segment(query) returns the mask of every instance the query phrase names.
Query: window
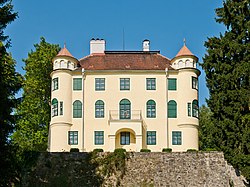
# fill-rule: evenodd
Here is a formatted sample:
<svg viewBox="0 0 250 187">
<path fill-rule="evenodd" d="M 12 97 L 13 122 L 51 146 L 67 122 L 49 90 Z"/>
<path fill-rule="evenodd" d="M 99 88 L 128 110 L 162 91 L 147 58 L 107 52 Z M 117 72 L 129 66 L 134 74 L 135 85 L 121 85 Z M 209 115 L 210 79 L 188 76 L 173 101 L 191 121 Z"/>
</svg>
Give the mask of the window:
<svg viewBox="0 0 250 187">
<path fill-rule="evenodd" d="M 182 135 L 181 131 L 173 131 L 172 134 L 172 145 L 181 145 L 182 143 Z"/>
<path fill-rule="evenodd" d="M 63 102 L 61 100 L 60 105 L 60 115 L 63 115 Z"/>
<path fill-rule="evenodd" d="M 125 99 L 123 99 L 122 101 L 121 99 L 119 106 L 120 104 L 120 119 L 130 119 L 131 115 L 131 104 L 129 100 Z"/>
<path fill-rule="evenodd" d="M 81 118 L 82 116 L 82 105 L 81 101 L 77 100 L 73 103 L 73 118 Z"/>
<path fill-rule="evenodd" d="M 197 117 L 198 119 L 198 117 L 199 113 L 198 115 L 199 111 L 198 102 L 197 100 L 193 100 L 192 105 L 192 115 L 193 117 Z"/>
<path fill-rule="evenodd" d="M 120 144 L 123 145 L 129 145 L 130 143 L 130 132 L 121 132 L 120 135 Z"/>
<path fill-rule="evenodd" d="M 168 117 L 171 118 L 176 118 L 177 116 L 177 103 L 173 100 L 172 100 L 168 102 Z"/>
<path fill-rule="evenodd" d="M 156 90 L 156 79 L 154 78 L 146 78 L 146 84 L 147 90 Z"/>
<path fill-rule="evenodd" d="M 73 90 L 82 90 L 82 78 L 73 78 Z"/>
<path fill-rule="evenodd" d="M 58 78 L 54 78 L 53 80 L 52 78 L 52 91 L 57 90 L 58 90 Z"/>
<path fill-rule="evenodd" d="M 104 143 L 104 131 L 96 131 L 94 132 L 95 136 L 95 143 L 94 141 L 95 145 L 103 145 Z"/>
<path fill-rule="evenodd" d="M 100 100 L 98 100 L 97 102 L 96 100 L 95 107 L 95 117 L 98 118 L 104 118 L 104 102 Z"/>
<path fill-rule="evenodd" d="M 198 90 L 198 79 L 196 77 L 192 77 L 192 89 L 194 89 Z"/>
<path fill-rule="evenodd" d="M 177 79 L 175 78 L 169 78 L 168 81 L 168 90 L 177 90 L 176 85 Z"/>
<path fill-rule="evenodd" d="M 188 116 L 191 116 L 191 103 L 187 103 L 187 106 Z"/>
<path fill-rule="evenodd" d="M 147 103 L 147 118 L 155 118 L 156 116 L 156 104 L 154 100 L 149 100 Z"/>
<path fill-rule="evenodd" d="M 120 78 L 120 90 L 130 90 L 130 78 Z"/>
<path fill-rule="evenodd" d="M 78 131 L 68 131 L 68 144 L 71 145 L 77 145 L 78 143 Z"/>
<path fill-rule="evenodd" d="M 52 117 L 57 116 L 58 116 L 58 100 L 54 98 L 52 101 L 52 108 L 51 113 L 52 111 Z"/>
<path fill-rule="evenodd" d="M 103 78 L 96 78 L 95 81 L 95 90 L 98 91 L 105 90 L 105 79 Z"/>
<path fill-rule="evenodd" d="M 156 145 L 156 131 L 147 131 L 147 145 Z"/>
</svg>

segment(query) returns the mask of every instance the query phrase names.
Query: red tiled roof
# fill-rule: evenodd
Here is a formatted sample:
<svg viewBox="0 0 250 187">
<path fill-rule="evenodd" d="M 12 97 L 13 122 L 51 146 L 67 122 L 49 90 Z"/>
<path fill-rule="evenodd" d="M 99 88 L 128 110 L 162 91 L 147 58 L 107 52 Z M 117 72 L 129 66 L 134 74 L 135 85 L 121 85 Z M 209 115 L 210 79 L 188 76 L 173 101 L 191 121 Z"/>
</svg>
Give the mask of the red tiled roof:
<svg viewBox="0 0 250 187">
<path fill-rule="evenodd" d="M 146 52 L 148 53 L 142 52 L 112 52 L 110 53 L 106 52 L 101 55 L 102 54 L 93 54 L 83 58 L 79 60 L 81 67 L 87 70 L 165 70 L 166 68 L 170 69 L 174 69 L 170 66 L 170 60 L 156 52 L 152 53 L 153 52 Z"/>
<path fill-rule="evenodd" d="M 189 50 L 185 44 L 184 45 L 180 50 L 175 57 L 184 56 L 189 55 L 187 56 L 191 55 L 194 56 L 190 50 Z"/>
<path fill-rule="evenodd" d="M 64 45 L 64 49 L 63 47 L 56 56 L 68 56 L 74 58 L 72 54 L 68 51 L 66 47 Z"/>
</svg>

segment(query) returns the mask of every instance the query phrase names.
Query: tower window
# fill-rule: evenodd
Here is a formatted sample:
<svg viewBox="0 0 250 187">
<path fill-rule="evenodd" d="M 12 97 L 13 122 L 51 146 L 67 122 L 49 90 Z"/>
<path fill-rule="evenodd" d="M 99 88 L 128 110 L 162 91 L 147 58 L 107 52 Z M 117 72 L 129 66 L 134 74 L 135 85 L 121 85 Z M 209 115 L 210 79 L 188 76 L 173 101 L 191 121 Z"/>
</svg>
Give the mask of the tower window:
<svg viewBox="0 0 250 187">
<path fill-rule="evenodd" d="M 82 78 L 73 78 L 73 90 L 82 90 Z"/>
<path fill-rule="evenodd" d="M 57 90 L 58 90 L 58 77 L 53 79 L 52 80 L 52 91 Z"/>
<path fill-rule="evenodd" d="M 177 83 L 176 85 L 177 79 L 175 78 L 169 78 L 168 81 L 168 90 L 177 90 L 177 85 L 176 87 Z"/>
<path fill-rule="evenodd" d="M 196 77 L 192 77 L 192 89 L 194 89 L 198 90 L 198 79 Z"/>
<path fill-rule="evenodd" d="M 187 103 L 187 108 L 188 116 L 191 116 L 191 103 Z"/>
<path fill-rule="evenodd" d="M 193 100 L 192 105 L 192 115 L 193 117 L 197 117 L 198 119 L 199 115 L 199 111 L 198 102 L 197 100 Z"/>
<path fill-rule="evenodd" d="M 52 101 L 52 110 L 51 108 L 52 117 L 57 116 L 58 116 L 58 101 L 55 97 Z"/>
<path fill-rule="evenodd" d="M 63 103 L 64 102 L 60 101 L 60 115 L 63 115 Z"/>
</svg>

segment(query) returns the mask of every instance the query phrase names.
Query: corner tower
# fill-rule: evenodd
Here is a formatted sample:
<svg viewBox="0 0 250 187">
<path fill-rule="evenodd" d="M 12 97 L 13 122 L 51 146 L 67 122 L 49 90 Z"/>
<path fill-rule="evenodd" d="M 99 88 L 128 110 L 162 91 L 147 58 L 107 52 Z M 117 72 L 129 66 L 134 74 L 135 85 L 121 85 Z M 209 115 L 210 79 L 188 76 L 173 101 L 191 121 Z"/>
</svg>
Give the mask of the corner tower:
<svg viewBox="0 0 250 187">
<path fill-rule="evenodd" d="M 197 68 L 198 59 L 188 48 L 184 42 L 183 46 L 177 54 L 171 61 L 171 66 L 175 69 L 174 73 L 177 77 L 176 82 L 177 90 L 172 96 L 176 99 L 177 109 L 177 120 L 173 121 L 175 128 L 170 130 L 176 133 L 171 133 L 170 143 L 173 142 L 175 138 L 174 135 L 179 134 L 175 132 L 179 132 L 181 135 L 181 146 L 176 146 L 176 147 L 172 144 L 174 151 L 174 148 L 177 152 L 179 148 L 183 149 L 181 150 L 194 149 L 198 150 L 198 128 L 199 124 L 198 115 L 199 108 L 198 107 L 198 78 L 201 72 Z M 172 100 L 169 97 L 168 100 Z M 171 120 L 170 125 L 171 127 Z"/>
<path fill-rule="evenodd" d="M 51 88 L 51 118 L 49 136 L 49 151 L 56 152 L 69 151 L 70 147 L 68 143 L 68 133 L 70 130 L 72 125 L 72 72 L 77 68 L 78 60 L 72 56 L 70 52 L 67 49 L 65 45 L 61 50 L 57 55 L 57 56 L 53 58 L 53 71 L 51 74 L 52 83 Z"/>
</svg>

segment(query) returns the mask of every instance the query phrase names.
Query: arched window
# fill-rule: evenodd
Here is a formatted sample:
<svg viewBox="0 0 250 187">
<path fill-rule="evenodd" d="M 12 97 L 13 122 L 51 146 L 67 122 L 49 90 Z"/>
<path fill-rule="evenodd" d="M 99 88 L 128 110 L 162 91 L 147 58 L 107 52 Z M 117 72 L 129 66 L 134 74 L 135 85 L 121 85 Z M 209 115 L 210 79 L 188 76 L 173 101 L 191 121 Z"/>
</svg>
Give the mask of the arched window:
<svg viewBox="0 0 250 187">
<path fill-rule="evenodd" d="M 192 105 L 192 115 L 193 117 L 197 117 L 198 119 L 199 113 L 198 101 L 197 100 L 193 100 Z"/>
<path fill-rule="evenodd" d="M 58 101 L 55 97 L 52 101 L 52 108 L 51 112 L 52 114 L 52 118 L 54 116 L 58 116 Z"/>
<path fill-rule="evenodd" d="M 98 100 L 97 102 L 96 100 L 95 107 L 95 117 L 98 118 L 104 118 L 104 102 L 102 100 Z"/>
<path fill-rule="evenodd" d="M 129 100 L 125 99 L 123 99 L 122 101 L 121 99 L 119 106 L 120 104 L 120 119 L 130 119 L 131 117 L 131 104 Z"/>
<path fill-rule="evenodd" d="M 177 104 L 174 100 L 170 100 L 168 103 L 168 117 L 171 118 L 177 118 Z"/>
<path fill-rule="evenodd" d="M 77 100 L 75 102 L 74 100 L 73 107 L 73 118 L 81 118 L 82 116 L 82 105 L 81 101 Z"/>
<path fill-rule="evenodd" d="M 147 118 L 155 118 L 156 116 L 156 104 L 154 100 L 150 100 L 148 101 L 147 102 Z"/>
</svg>

